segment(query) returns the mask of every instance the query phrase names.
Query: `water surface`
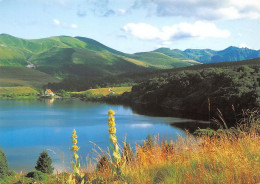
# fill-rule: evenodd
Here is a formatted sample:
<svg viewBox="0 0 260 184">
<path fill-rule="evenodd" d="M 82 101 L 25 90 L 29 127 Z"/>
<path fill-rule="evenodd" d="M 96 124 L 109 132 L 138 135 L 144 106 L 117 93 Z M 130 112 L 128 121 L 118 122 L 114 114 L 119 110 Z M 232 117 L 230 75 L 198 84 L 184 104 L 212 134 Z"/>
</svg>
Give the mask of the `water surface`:
<svg viewBox="0 0 260 184">
<path fill-rule="evenodd" d="M 78 141 L 80 148 L 79 154 L 84 164 L 87 156 L 94 157 L 93 149 L 94 143 L 103 149 L 107 149 L 110 144 L 108 138 L 107 113 L 110 108 L 115 111 L 115 115 L 117 131 L 117 136 L 120 143 L 126 138 L 132 147 L 136 143 L 141 144 L 146 138 L 148 134 L 153 135 L 158 135 L 162 138 L 176 140 L 178 136 L 185 136 L 185 131 L 169 125 L 175 122 L 185 122 L 190 121 L 183 118 L 165 117 L 153 117 L 134 113 L 131 108 L 120 105 L 111 105 L 100 103 L 84 102 L 76 99 L 64 100 L 60 99 L 55 101 L 49 100 L 20 101 L 8 100 L 0 100 L 0 145 L 6 153 L 8 160 L 10 169 L 18 171 L 33 171 L 38 157 L 44 148 L 47 150 L 53 161 L 53 166 L 59 170 L 70 168 L 70 160 L 72 155 L 69 149 L 71 145 L 71 134 L 73 129 L 77 129 Z M 63 157 L 64 153 L 65 166 L 62 165 Z"/>
</svg>

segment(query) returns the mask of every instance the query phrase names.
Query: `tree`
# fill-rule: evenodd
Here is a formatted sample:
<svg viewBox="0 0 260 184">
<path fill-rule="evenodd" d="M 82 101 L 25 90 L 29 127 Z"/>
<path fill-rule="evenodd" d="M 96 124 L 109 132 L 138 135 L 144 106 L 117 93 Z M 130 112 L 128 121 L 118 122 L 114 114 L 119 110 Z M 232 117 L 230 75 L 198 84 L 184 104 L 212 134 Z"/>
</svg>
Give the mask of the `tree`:
<svg viewBox="0 0 260 184">
<path fill-rule="evenodd" d="M 5 176 L 8 172 L 8 164 L 7 159 L 5 154 L 1 148 L 0 146 L 0 177 Z"/>
<path fill-rule="evenodd" d="M 43 151 L 40 155 L 38 159 L 37 164 L 35 168 L 35 169 L 44 173 L 51 174 L 52 174 L 54 169 L 51 165 L 52 164 L 52 160 L 49 156 L 47 152 L 48 151 L 43 150 Z"/>
</svg>

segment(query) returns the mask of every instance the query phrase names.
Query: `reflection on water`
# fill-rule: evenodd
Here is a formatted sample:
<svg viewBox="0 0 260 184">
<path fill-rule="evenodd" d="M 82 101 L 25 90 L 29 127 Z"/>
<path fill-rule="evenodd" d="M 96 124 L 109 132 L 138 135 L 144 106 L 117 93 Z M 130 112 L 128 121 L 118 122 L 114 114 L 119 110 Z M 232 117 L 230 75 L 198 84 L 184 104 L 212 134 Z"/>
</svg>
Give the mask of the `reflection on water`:
<svg viewBox="0 0 260 184">
<path fill-rule="evenodd" d="M 49 98 L 51 99 L 45 99 L 46 104 L 48 105 L 52 105 L 55 99 L 53 98 Z"/>
<path fill-rule="evenodd" d="M 179 134 L 181 137 L 186 135 L 184 131 L 170 125 L 175 122 L 186 122 L 191 120 L 187 119 L 174 117 L 158 117 L 138 114 L 137 111 L 133 111 L 130 107 L 126 107 L 121 105 L 113 105 L 98 103 L 83 102 L 76 99 L 44 99 L 37 101 L 23 101 L 1 100 L 0 103 L 0 144 L 7 156 L 10 168 L 19 171 L 24 170 L 29 171 L 33 170 L 39 155 L 43 149 L 47 150 L 52 158 L 54 167 L 60 170 L 64 169 L 62 165 L 63 158 L 62 156 L 64 153 L 65 169 L 70 167 L 71 153 L 69 149 L 71 146 L 71 133 L 73 129 L 77 129 L 78 139 L 78 145 L 82 148 L 78 151 L 84 165 L 88 154 L 90 158 L 96 156 L 93 152 L 93 142 L 106 151 L 109 145 L 107 127 L 107 111 L 111 108 L 115 111 L 115 115 L 117 126 L 117 136 L 120 144 L 127 136 L 127 140 L 133 147 L 135 143 L 140 144 L 145 140 L 148 134 L 153 135 L 159 135 L 167 140 L 171 139 L 176 140 Z"/>
<path fill-rule="evenodd" d="M 134 105 L 124 105 L 127 107 L 131 107 L 131 108 L 134 113 L 144 115 L 156 117 L 175 117 L 187 119 L 187 118 L 195 120 L 200 120 L 207 121 L 209 117 L 201 114 L 186 112 L 175 110 L 167 108 L 163 108 L 149 105 L 136 104 Z"/>
</svg>

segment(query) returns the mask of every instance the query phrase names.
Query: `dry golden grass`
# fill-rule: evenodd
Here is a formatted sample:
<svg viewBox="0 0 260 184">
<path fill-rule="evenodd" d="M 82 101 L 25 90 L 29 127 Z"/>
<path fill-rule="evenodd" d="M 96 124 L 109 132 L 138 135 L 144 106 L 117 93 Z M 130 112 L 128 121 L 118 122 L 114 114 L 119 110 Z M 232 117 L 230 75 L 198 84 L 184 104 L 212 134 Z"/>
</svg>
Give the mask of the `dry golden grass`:
<svg viewBox="0 0 260 184">
<path fill-rule="evenodd" d="M 124 175 L 120 176 L 113 175 L 109 165 L 109 161 L 112 157 L 107 152 L 97 151 L 97 160 L 101 160 L 103 154 L 107 154 L 108 161 L 102 161 L 102 166 L 98 169 L 90 170 L 88 169 L 81 172 L 86 174 L 85 180 L 91 183 L 166 183 L 172 184 L 177 183 L 230 183 L 234 184 L 251 183 L 260 183 L 260 140 L 259 135 L 260 125 L 257 123 L 245 132 L 238 128 L 237 129 L 238 134 L 233 134 L 228 130 L 224 130 L 210 137 L 206 136 L 195 137 L 189 134 L 186 138 L 180 138 L 176 141 L 164 142 L 159 142 L 157 137 L 149 140 L 145 141 L 143 145 L 135 145 L 135 154 L 125 147 L 122 149 L 123 155 L 129 155 L 122 157 L 126 160 L 126 165 L 124 169 Z M 93 164 L 91 163 L 86 167 L 93 168 Z"/>
</svg>

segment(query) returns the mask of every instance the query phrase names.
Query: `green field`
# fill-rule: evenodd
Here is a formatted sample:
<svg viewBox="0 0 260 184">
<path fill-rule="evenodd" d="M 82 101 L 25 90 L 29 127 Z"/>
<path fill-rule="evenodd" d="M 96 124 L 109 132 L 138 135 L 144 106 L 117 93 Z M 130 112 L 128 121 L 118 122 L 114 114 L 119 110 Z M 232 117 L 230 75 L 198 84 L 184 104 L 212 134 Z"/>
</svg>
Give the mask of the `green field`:
<svg viewBox="0 0 260 184">
<path fill-rule="evenodd" d="M 133 87 L 113 87 L 109 88 L 105 88 L 91 89 L 84 91 L 76 92 L 72 92 L 72 94 L 78 94 L 91 93 L 93 95 L 101 95 L 105 96 L 111 94 L 115 94 L 119 95 L 124 93 L 125 92 L 130 92 L 132 88 Z"/>
<path fill-rule="evenodd" d="M 24 98 L 28 97 L 29 98 L 35 97 L 40 94 L 39 93 L 39 92 L 34 89 L 30 87 L 18 86 L 20 87 L 0 87 L 0 98 L 22 98 L 20 97 Z"/>
</svg>

